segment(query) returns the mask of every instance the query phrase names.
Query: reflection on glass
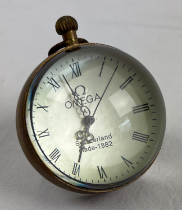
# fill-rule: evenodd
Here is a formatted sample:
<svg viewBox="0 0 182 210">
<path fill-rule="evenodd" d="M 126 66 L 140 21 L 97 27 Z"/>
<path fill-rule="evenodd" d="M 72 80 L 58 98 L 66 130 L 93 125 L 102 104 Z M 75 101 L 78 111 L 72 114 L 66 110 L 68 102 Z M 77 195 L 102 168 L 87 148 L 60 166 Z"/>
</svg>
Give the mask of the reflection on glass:
<svg viewBox="0 0 182 210">
<path fill-rule="evenodd" d="M 121 91 L 119 88 L 119 90 L 109 97 L 109 100 L 115 109 L 119 117 L 122 117 L 130 112 L 131 112 L 133 106 L 137 105 L 136 104 L 132 97 L 124 90 L 123 92 L 122 90 L 122 98 L 121 95 Z"/>
</svg>

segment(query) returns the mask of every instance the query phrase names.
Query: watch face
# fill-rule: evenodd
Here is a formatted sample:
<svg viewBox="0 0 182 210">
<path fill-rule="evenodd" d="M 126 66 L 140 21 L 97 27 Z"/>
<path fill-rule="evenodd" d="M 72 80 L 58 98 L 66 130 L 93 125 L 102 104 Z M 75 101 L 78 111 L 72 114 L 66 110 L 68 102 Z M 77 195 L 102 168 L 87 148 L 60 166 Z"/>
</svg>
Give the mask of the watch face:
<svg viewBox="0 0 182 210">
<path fill-rule="evenodd" d="M 26 106 L 26 119 L 28 134 L 35 151 L 44 164 L 60 179 L 72 185 L 82 187 L 87 189 L 102 190 L 113 188 L 125 185 L 138 177 L 149 167 L 156 156 L 161 146 L 164 134 L 165 126 L 165 108 L 162 96 L 159 88 L 154 79 L 144 66 L 132 57 L 121 51 L 110 47 L 99 45 L 83 45 L 76 50 L 69 52 L 63 52 L 54 56 L 45 64 L 36 75 L 31 85 L 27 99 Z"/>
</svg>

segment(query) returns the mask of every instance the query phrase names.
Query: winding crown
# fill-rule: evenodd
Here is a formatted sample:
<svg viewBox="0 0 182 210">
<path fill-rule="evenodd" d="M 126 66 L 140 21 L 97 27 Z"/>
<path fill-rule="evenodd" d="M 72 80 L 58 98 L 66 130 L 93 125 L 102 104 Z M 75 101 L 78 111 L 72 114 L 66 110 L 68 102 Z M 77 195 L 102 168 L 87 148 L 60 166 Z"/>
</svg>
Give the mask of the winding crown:
<svg viewBox="0 0 182 210">
<path fill-rule="evenodd" d="M 60 35 L 61 35 L 71 30 L 75 30 L 75 32 L 78 28 L 78 24 L 77 22 L 73 17 L 69 16 L 64 16 L 60 18 L 59 18 L 56 23 L 55 28 L 56 26 L 56 32 Z"/>
</svg>

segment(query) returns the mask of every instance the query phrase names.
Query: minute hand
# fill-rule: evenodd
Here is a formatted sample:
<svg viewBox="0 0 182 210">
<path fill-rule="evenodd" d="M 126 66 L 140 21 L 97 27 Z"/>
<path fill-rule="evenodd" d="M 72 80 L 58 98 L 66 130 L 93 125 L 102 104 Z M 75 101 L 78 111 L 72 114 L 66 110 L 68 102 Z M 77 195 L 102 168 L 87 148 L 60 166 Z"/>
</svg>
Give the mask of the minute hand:
<svg viewBox="0 0 182 210">
<path fill-rule="evenodd" d="M 116 71 L 118 67 L 119 66 L 117 66 L 112 75 L 103 93 L 100 100 L 99 101 L 93 114 L 93 116 L 94 116 L 99 105 L 108 87 Z"/>
</svg>

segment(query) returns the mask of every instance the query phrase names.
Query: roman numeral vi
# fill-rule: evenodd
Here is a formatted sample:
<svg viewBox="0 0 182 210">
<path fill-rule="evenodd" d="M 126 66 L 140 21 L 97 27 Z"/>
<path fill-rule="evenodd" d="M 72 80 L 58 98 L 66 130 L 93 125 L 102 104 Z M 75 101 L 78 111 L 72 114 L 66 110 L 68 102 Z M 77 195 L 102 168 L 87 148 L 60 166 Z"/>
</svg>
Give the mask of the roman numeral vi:
<svg viewBox="0 0 182 210">
<path fill-rule="evenodd" d="M 77 173 L 79 177 L 80 173 L 80 165 L 78 163 L 74 163 L 73 169 L 72 172 L 73 175 L 77 175 Z"/>
<path fill-rule="evenodd" d="M 102 166 L 101 167 L 100 169 L 99 166 L 97 166 L 100 178 L 102 179 L 104 176 L 107 178 L 107 176 Z"/>
</svg>

